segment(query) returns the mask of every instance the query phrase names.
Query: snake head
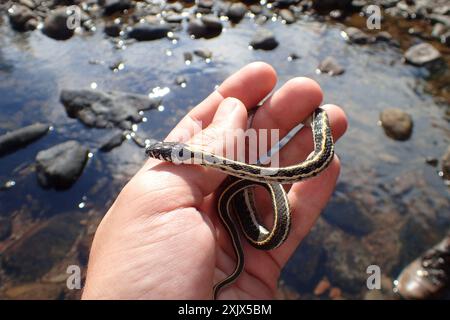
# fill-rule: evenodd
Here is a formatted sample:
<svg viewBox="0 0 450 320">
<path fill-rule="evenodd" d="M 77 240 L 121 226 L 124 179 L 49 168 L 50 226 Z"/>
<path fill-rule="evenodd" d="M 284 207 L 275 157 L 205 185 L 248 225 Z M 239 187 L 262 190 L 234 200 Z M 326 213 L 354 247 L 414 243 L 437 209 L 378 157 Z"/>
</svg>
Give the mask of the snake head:
<svg viewBox="0 0 450 320">
<path fill-rule="evenodd" d="M 176 162 L 180 163 L 186 160 L 191 159 L 191 152 L 187 149 L 185 144 L 176 142 L 158 142 L 160 141 L 149 144 L 146 149 L 146 154 L 150 157 L 161 160 L 165 161 Z"/>
</svg>

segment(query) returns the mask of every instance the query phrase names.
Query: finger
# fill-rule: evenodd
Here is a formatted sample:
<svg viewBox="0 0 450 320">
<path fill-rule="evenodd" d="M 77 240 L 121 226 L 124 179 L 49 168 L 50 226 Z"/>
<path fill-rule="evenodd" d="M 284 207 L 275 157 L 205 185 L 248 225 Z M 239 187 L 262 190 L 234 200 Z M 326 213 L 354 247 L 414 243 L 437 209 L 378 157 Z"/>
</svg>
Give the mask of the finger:
<svg viewBox="0 0 450 320">
<path fill-rule="evenodd" d="M 247 109 L 251 109 L 266 97 L 273 89 L 277 80 L 275 71 L 270 65 L 263 62 L 255 62 L 247 65 L 226 79 L 220 86 L 220 87 L 188 113 L 172 131 L 165 140 L 170 141 L 185 141 L 195 134 L 196 130 L 206 127 L 210 124 L 219 105 L 226 97 L 234 97 L 242 101 Z"/>
<path fill-rule="evenodd" d="M 282 138 L 297 125 L 307 118 L 321 103 L 323 95 L 319 85 L 314 80 L 307 78 L 299 77 L 290 80 L 286 83 L 269 98 L 257 111 L 254 117 L 252 125 L 254 129 L 261 129 L 278 130 L 280 139 Z M 261 152 L 266 152 L 271 148 L 273 143 L 268 135 L 267 146 L 266 150 L 261 150 Z"/>
<path fill-rule="evenodd" d="M 315 222 L 331 196 L 336 184 L 340 170 L 340 162 L 336 155 L 329 167 L 318 176 L 314 178 L 300 182 L 294 184 L 288 194 L 288 198 L 291 206 L 291 216 L 292 220 L 291 231 L 285 243 L 278 248 L 271 252 L 273 259 L 282 267 L 296 249 L 302 240 L 308 233 Z"/>
<path fill-rule="evenodd" d="M 202 167 L 197 164 L 190 165 L 186 164 L 179 165 L 154 159 L 150 159 L 146 168 L 140 178 L 147 181 L 144 188 L 147 192 L 151 191 L 161 195 L 161 199 L 165 199 L 164 204 L 159 203 L 159 211 L 163 205 L 164 210 L 172 210 L 171 206 L 180 207 L 193 206 L 197 207 L 201 205 L 203 197 L 214 191 L 224 179 L 225 175 L 219 171 L 211 168 Z M 192 145 L 205 145 L 205 149 L 212 150 L 214 153 L 219 154 L 234 144 L 234 141 L 226 139 L 227 145 L 224 144 L 227 132 L 233 132 L 238 129 L 244 130 L 247 123 L 247 111 L 244 105 L 238 100 L 234 98 L 226 98 L 220 105 L 210 125 L 198 134 L 191 138 L 188 143 Z M 161 181 L 161 184 L 155 184 L 154 181 Z M 171 189 L 168 193 L 164 188 Z"/>
</svg>

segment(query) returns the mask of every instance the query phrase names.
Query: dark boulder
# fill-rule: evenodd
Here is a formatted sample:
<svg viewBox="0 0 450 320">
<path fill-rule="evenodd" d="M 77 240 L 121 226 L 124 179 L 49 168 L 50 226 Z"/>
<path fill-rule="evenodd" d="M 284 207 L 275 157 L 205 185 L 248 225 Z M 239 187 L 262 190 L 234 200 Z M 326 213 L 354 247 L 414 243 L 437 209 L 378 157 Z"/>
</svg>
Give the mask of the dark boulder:
<svg viewBox="0 0 450 320">
<path fill-rule="evenodd" d="M 44 187 L 53 187 L 57 189 L 64 189 L 70 187 L 77 179 L 81 174 L 87 161 L 89 149 L 72 140 L 57 145 L 45 150 L 39 152 L 36 157 L 37 168 L 37 175 L 39 183 Z"/>
<path fill-rule="evenodd" d="M 230 5 L 226 13 L 226 16 L 228 16 L 229 20 L 233 22 L 233 23 L 237 23 L 241 21 L 244 17 L 247 11 L 247 7 L 243 4 L 238 2 L 239 3 L 234 3 Z"/>
<path fill-rule="evenodd" d="M 196 38 L 205 38 L 207 39 L 215 37 L 221 34 L 223 26 L 221 21 L 216 17 L 212 15 L 206 15 L 199 19 L 192 19 L 189 23 L 187 29 L 188 33 Z"/>
<path fill-rule="evenodd" d="M 253 38 L 250 43 L 250 46 L 254 49 L 268 50 L 272 50 L 276 48 L 279 44 L 274 35 L 271 31 L 265 29 L 261 29 L 256 32 Z"/>
<path fill-rule="evenodd" d="M 73 118 L 77 118 L 87 126 L 101 128 L 110 127 L 116 127 L 129 130 L 132 124 L 142 121 L 142 117 L 138 112 L 142 110 L 146 110 L 158 107 L 161 100 L 149 98 L 148 96 L 121 92 L 106 92 L 84 89 L 86 90 L 61 90 L 60 99 L 64 106 L 68 115 Z"/>
<path fill-rule="evenodd" d="M 133 6 L 131 0 L 104 0 L 103 9 L 103 14 L 108 16 L 120 11 L 127 10 L 125 9 L 129 9 Z"/>
<path fill-rule="evenodd" d="M 153 24 L 145 23 L 139 23 L 132 27 L 132 28 L 128 33 L 128 37 L 140 41 L 148 41 L 155 40 L 167 37 L 168 33 L 172 30 L 170 25 Z"/>
<path fill-rule="evenodd" d="M 68 26 L 68 21 L 69 15 L 66 7 L 62 7 L 55 10 L 46 17 L 42 31 L 47 36 L 57 40 L 66 40 L 73 36 L 74 30 Z"/>
<path fill-rule="evenodd" d="M 38 18 L 32 10 L 25 6 L 19 5 L 13 5 L 8 12 L 8 14 L 10 23 L 13 28 L 18 31 L 23 31 L 34 30 L 36 27 L 38 22 Z"/>
<path fill-rule="evenodd" d="M 100 151 L 106 152 L 111 150 L 121 145 L 125 139 L 125 134 L 121 131 L 117 131 L 107 137 L 103 143 L 101 144 Z"/>
</svg>

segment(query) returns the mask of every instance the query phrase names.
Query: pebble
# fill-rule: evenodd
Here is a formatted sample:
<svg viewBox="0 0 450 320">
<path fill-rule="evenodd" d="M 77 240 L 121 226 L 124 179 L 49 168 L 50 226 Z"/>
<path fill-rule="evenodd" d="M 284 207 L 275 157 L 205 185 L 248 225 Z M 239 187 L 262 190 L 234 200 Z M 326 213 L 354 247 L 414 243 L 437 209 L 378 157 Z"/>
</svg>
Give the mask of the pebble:
<svg viewBox="0 0 450 320">
<path fill-rule="evenodd" d="M 380 119 L 381 125 L 385 131 L 386 135 L 396 140 L 408 140 L 412 133 L 413 125 L 412 117 L 407 113 L 400 109 L 396 108 L 389 108 L 382 111 L 380 115 Z"/>
<path fill-rule="evenodd" d="M 288 9 L 281 9 L 279 13 L 280 16 L 283 21 L 285 21 L 286 24 L 291 24 L 295 22 L 296 20 L 294 14 Z"/>
<path fill-rule="evenodd" d="M 140 41 L 148 41 L 155 40 L 167 37 L 168 33 L 172 30 L 170 25 L 155 24 L 145 23 L 139 23 L 132 27 L 128 33 L 128 37 Z"/>
<path fill-rule="evenodd" d="M 247 11 L 247 7 L 243 4 L 239 2 L 238 3 L 234 3 L 230 5 L 228 9 L 226 14 L 230 20 L 234 23 L 237 23 L 241 21 L 244 17 Z"/>
<path fill-rule="evenodd" d="M 418 66 L 423 66 L 430 63 L 435 61 L 441 58 L 441 53 L 430 44 L 426 43 L 422 43 L 413 46 L 408 49 L 404 55 L 405 61 L 413 65 Z"/>
<path fill-rule="evenodd" d="M 268 50 L 272 50 L 276 48 L 279 44 L 275 37 L 275 35 L 270 31 L 266 29 L 259 29 L 254 35 L 251 41 L 250 42 L 250 46 L 254 49 Z"/>
<path fill-rule="evenodd" d="M 49 131 L 49 125 L 40 123 L 36 123 L 7 133 L 0 136 L 0 157 L 9 154 L 18 150 L 19 149 L 24 147 L 42 137 Z"/>
<path fill-rule="evenodd" d="M 344 30 L 342 34 L 345 40 L 352 43 L 359 44 L 365 44 L 371 42 L 373 42 L 373 39 L 371 37 L 361 30 L 357 28 L 353 27 L 349 27 Z"/>
<path fill-rule="evenodd" d="M 318 69 L 321 73 L 325 73 L 331 75 L 331 76 L 335 76 L 343 74 L 346 70 L 332 57 L 327 57 L 319 64 Z"/>
</svg>

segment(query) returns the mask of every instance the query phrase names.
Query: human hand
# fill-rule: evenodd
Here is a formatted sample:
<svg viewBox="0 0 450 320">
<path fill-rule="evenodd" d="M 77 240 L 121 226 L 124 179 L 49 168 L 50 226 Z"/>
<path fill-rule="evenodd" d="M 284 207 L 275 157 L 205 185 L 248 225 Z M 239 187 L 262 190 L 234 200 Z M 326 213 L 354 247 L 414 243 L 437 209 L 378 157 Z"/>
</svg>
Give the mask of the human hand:
<svg viewBox="0 0 450 320">
<path fill-rule="evenodd" d="M 195 165 L 176 165 L 150 158 L 143 167 L 126 185 L 99 225 L 92 245 L 85 288 L 83 294 L 84 299 L 211 299 L 213 286 L 231 273 L 235 266 L 235 257 L 231 242 L 217 214 L 215 193 L 226 175 L 216 170 Z M 274 298 L 281 269 L 315 222 L 334 189 L 341 168 L 337 156 L 318 177 L 295 183 L 289 188 L 288 196 L 291 206 L 292 222 L 291 231 L 285 243 L 278 248 L 270 251 L 257 250 L 243 240 L 246 262 L 244 270 L 236 282 L 220 291 L 219 299 L 269 299 Z M 257 62 L 246 66 L 225 80 L 221 86 L 185 116 L 165 140 L 168 141 L 187 141 L 191 144 L 205 143 L 209 145 L 220 145 L 224 142 L 214 138 L 218 133 L 247 127 L 247 112 L 261 101 L 273 90 L 276 83 L 276 73 L 268 64 Z M 299 123 L 308 117 L 322 102 L 322 92 L 317 83 L 307 78 L 294 78 L 282 86 L 256 111 L 252 124 L 254 129 L 270 129 L 279 128 L 280 139 Z M 304 160 L 312 150 L 312 137 L 310 129 L 304 128 L 280 151 L 279 166 L 291 165 Z M 343 135 L 348 125 L 344 112 L 336 105 L 325 105 L 335 141 Z M 257 194 L 261 208 L 270 208 L 262 212 L 262 216 L 272 216 L 271 206 L 267 198 Z M 203 130 L 199 133 L 194 132 L 195 125 L 201 121 Z"/>
</svg>

